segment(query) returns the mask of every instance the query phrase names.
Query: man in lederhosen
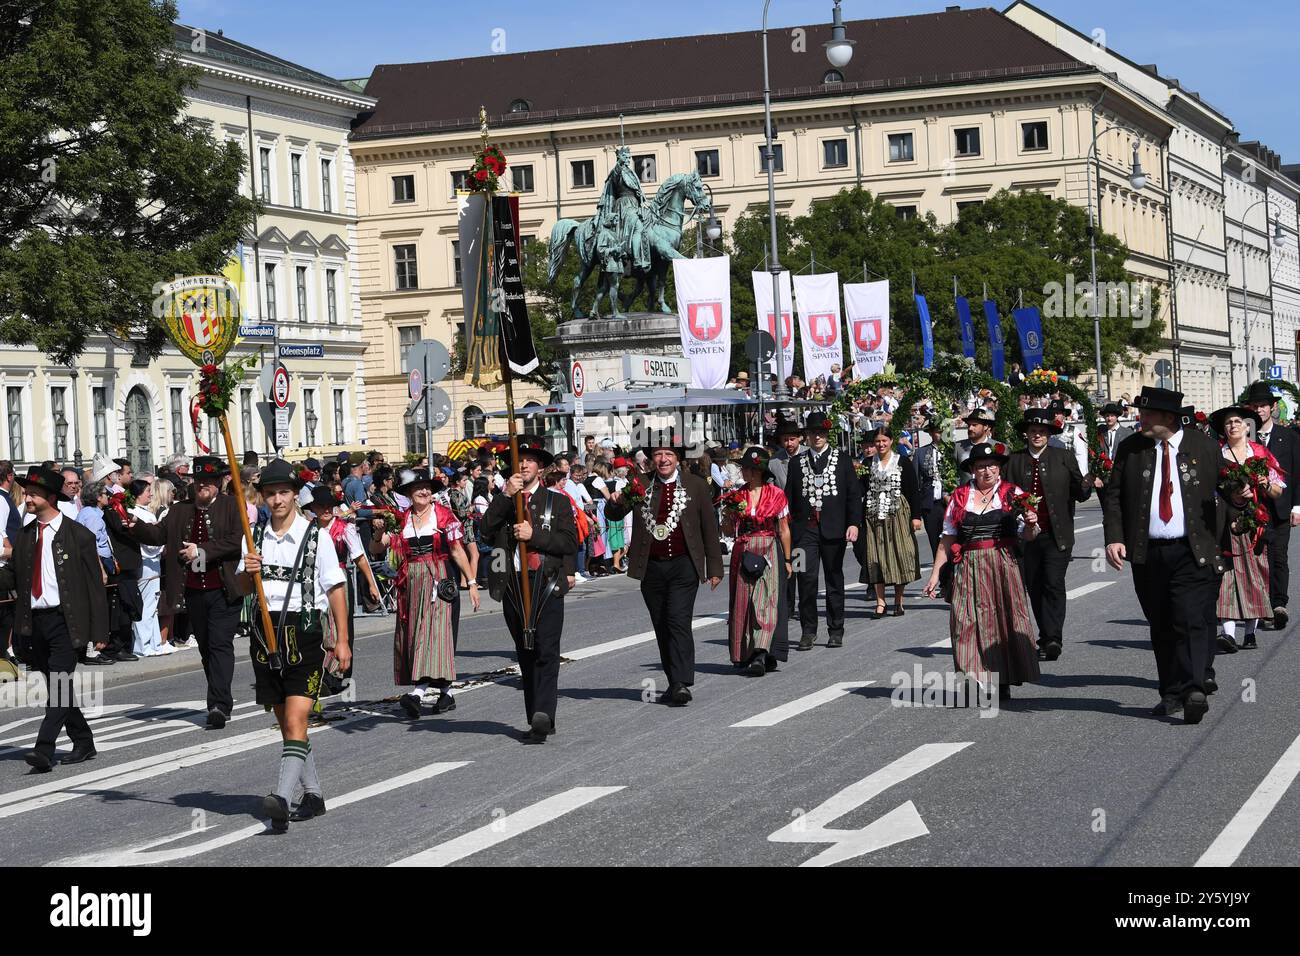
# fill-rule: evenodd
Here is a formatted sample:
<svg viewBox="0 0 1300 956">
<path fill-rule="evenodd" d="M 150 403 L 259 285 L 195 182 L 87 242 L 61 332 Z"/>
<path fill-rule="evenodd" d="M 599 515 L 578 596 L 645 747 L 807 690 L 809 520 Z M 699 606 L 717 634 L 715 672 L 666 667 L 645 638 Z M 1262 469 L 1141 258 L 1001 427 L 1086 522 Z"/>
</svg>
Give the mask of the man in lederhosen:
<svg viewBox="0 0 1300 956">
<path fill-rule="evenodd" d="M 644 502 L 637 506 L 627 501 L 627 489 L 611 496 L 606 505 L 606 519 L 617 521 L 633 511 L 633 529 L 628 561 L 628 577 L 641 581 L 641 591 L 652 621 L 669 690 L 660 698 L 671 706 L 685 706 L 692 698 L 695 668 L 693 611 L 700 584 L 706 579 L 714 590 L 722 579 L 722 561 L 718 521 L 707 480 L 684 471 L 685 448 L 678 444 L 660 444 L 644 448 L 651 461 L 651 475 Z"/>
<path fill-rule="evenodd" d="M 822 412 L 812 412 L 806 420 L 804 430 L 807 449 L 790 463 L 786 492 L 791 512 L 789 522 L 795 558 L 794 564 L 799 583 L 800 651 L 813 648 L 818 628 L 817 598 L 819 570 L 825 577 L 828 636 L 828 647 L 842 647 L 845 624 L 843 560 L 848 544 L 856 542 L 863 519 L 862 490 L 849 453 L 829 446 L 830 418 Z"/>
<path fill-rule="evenodd" d="M 1026 447 L 1011 454 L 1004 472 L 1005 479 L 1041 499 L 1036 510 L 1041 533 L 1031 541 L 1022 542 L 1022 566 L 1025 584 L 1037 624 L 1039 659 L 1051 661 L 1060 657 L 1063 645 L 1063 628 L 1067 609 L 1066 578 L 1075 538 L 1075 503 L 1087 500 L 1093 488 L 1092 478 L 1081 475 L 1075 455 L 1065 449 L 1048 445 L 1049 439 L 1063 430 L 1051 410 L 1030 408 L 1016 427 L 1026 441 Z"/>
<path fill-rule="evenodd" d="M 29 666 L 44 676 L 47 689 L 46 711 L 38 732 L 34 749 L 25 755 L 26 762 L 38 773 L 50 771 L 55 763 L 55 746 L 59 733 L 66 728 L 74 749 L 59 762 L 72 765 L 96 756 L 92 731 L 76 702 L 73 678 L 80 648 L 107 635 L 108 611 L 102 568 L 97 554 L 95 534 L 63 515 L 56 505 L 64 499 L 62 474 L 53 470 L 35 466 L 15 480 L 25 489 L 26 510 L 36 518 L 20 530 L 13 542 L 10 562 L 0 567 L 0 590 L 15 590 L 14 635 L 22 639 Z"/>
<path fill-rule="evenodd" d="M 242 606 L 242 591 L 235 578 L 243 537 L 239 510 L 242 506 L 233 496 L 220 494 L 223 478 L 230 472 L 224 458 L 203 456 L 193 459 L 194 494 L 189 501 L 174 501 L 163 520 L 153 525 L 130 518 L 125 524 L 134 541 L 147 545 L 164 545 L 163 562 L 164 592 L 160 600 L 159 609 L 171 613 L 187 612 L 189 627 L 197 640 L 207 684 L 207 727 L 220 731 L 229 719 L 233 705 L 232 683 L 235 663 L 234 644 Z"/>
<path fill-rule="evenodd" d="M 323 615 L 331 615 L 336 641 L 333 652 L 338 672 L 346 671 L 351 662 L 345 575 L 337 559 L 329 532 L 297 510 L 297 497 L 304 484 L 287 461 L 275 459 L 262 469 L 255 485 L 270 510 L 269 522 L 259 522 L 254 535 L 255 552 L 242 555 L 239 584 L 246 596 L 245 612 L 252 629 L 250 645 L 257 703 L 272 708 L 283 737 L 277 788 L 263 798 L 263 809 L 277 834 L 286 831 L 290 822 L 302 822 L 327 812 L 308 736 L 308 719 L 320 693 L 325 663 Z M 283 667 L 273 668 L 261 614 L 252 588 L 251 573 L 261 571 L 265 596 Z M 300 784 L 304 794 L 294 810 L 290 812 Z"/>
<path fill-rule="evenodd" d="M 1149 625 L 1156 662 L 1161 700 L 1152 715 L 1172 716 L 1182 711 L 1186 723 L 1199 723 L 1208 709 L 1205 683 L 1214 648 L 1214 607 L 1225 565 L 1219 544 L 1223 512 L 1216 492 L 1221 458 L 1219 444 L 1193 428 L 1183 429 L 1180 415 L 1182 393 L 1145 386 L 1138 397 L 1139 431 L 1120 444 L 1110 478 L 1103 492 L 1107 562 L 1120 571 L 1126 561 L 1132 565 L 1134 587 Z"/>
<path fill-rule="evenodd" d="M 1275 630 L 1284 630 L 1289 620 L 1288 604 L 1289 570 L 1288 557 L 1291 529 L 1300 524 L 1300 465 L 1300 439 L 1295 432 L 1276 422 L 1274 418 L 1277 400 L 1268 384 L 1262 381 L 1251 384 L 1244 405 L 1257 414 L 1262 422 L 1254 439 L 1273 454 L 1286 478 L 1286 486 L 1278 498 L 1265 497 L 1264 506 L 1269 514 L 1269 525 L 1266 537 L 1270 570 L 1270 604 L 1273 614 L 1271 627 Z M 1253 636 L 1247 638 L 1247 647 L 1254 647 Z"/>
<path fill-rule="evenodd" d="M 519 442 L 519 472 L 506 479 L 502 493 L 494 496 L 481 522 L 481 537 L 492 545 L 488 575 L 490 596 L 501 602 L 505 620 L 515 644 L 524 693 L 526 718 L 529 728 L 522 741 L 526 744 L 542 744 L 555 732 L 561 640 L 564 618 L 564 602 L 569 576 L 575 574 L 578 543 L 576 522 L 570 498 L 557 488 L 546 488 L 541 472 L 553 463 L 553 456 L 540 445 Z M 518 541 L 526 542 L 533 627 L 533 647 L 525 647 Z M 515 495 L 524 495 L 526 521 L 517 522 Z"/>
</svg>

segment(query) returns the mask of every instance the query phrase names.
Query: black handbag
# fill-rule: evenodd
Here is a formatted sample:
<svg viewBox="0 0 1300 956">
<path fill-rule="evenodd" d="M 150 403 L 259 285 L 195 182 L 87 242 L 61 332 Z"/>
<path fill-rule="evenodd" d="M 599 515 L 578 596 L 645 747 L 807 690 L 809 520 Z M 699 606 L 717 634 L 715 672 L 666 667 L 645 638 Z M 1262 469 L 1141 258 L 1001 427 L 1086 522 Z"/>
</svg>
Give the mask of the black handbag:
<svg viewBox="0 0 1300 956">
<path fill-rule="evenodd" d="M 459 588 L 455 581 L 450 578 L 444 578 L 437 583 L 436 588 L 437 596 L 444 601 L 451 602 L 455 600 L 458 594 Z"/>
<path fill-rule="evenodd" d="M 752 552 L 745 552 L 741 558 L 741 574 L 749 583 L 756 583 L 764 574 L 768 566 L 768 562 L 764 557 Z"/>
</svg>

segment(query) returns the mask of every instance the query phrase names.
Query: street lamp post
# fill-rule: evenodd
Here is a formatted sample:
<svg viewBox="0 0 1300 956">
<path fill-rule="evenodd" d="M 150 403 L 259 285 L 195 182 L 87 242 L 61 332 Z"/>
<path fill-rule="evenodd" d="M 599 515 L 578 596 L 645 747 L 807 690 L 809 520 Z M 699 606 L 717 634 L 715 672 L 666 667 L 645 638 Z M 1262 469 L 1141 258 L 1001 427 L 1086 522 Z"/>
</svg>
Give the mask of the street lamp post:
<svg viewBox="0 0 1300 956">
<path fill-rule="evenodd" d="M 82 465 L 83 454 L 80 445 L 80 427 L 78 383 L 79 371 L 74 367 L 69 368 L 72 381 L 72 393 L 74 410 L 73 421 L 74 445 L 74 461 L 76 466 L 79 470 Z"/>
<path fill-rule="evenodd" d="M 1268 197 L 1266 196 L 1248 206 L 1242 215 L 1239 226 L 1240 234 L 1240 244 L 1239 253 L 1241 269 L 1244 342 L 1244 363 L 1246 379 L 1248 383 L 1251 375 L 1250 336 L 1248 300 L 1248 282 L 1246 274 L 1245 241 L 1245 233 L 1246 221 L 1250 213 L 1257 206 L 1264 204 L 1267 224 Z M 1286 241 L 1279 217 L 1275 214 L 1273 240 L 1275 244 L 1280 245 Z"/>
<path fill-rule="evenodd" d="M 768 33 L 768 16 L 771 0 L 765 0 L 762 25 L 765 133 L 766 144 L 765 159 L 767 168 L 770 240 L 769 270 L 772 276 L 773 296 L 773 330 L 776 341 L 776 353 L 778 381 L 774 396 L 778 399 L 790 398 L 786 384 L 779 278 L 781 270 L 777 249 L 777 236 L 774 169 L 773 130 L 771 112 L 771 98 L 767 41 Z M 846 38 L 841 9 L 841 0 L 834 0 L 831 39 L 824 44 L 826 55 L 832 66 L 839 69 L 847 65 L 852 58 L 854 41 Z"/>
<path fill-rule="evenodd" d="M 712 189 L 704 183 L 709 199 L 707 210 L 697 208 L 696 215 L 696 258 L 704 258 L 704 239 L 706 234 L 710 243 L 716 242 L 720 238 L 722 231 L 721 223 L 717 218 L 713 211 Z"/>
<path fill-rule="evenodd" d="M 1097 224 L 1096 211 L 1093 204 L 1093 183 L 1094 163 L 1097 180 L 1097 203 L 1099 207 L 1100 175 L 1099 161 L 1096 156 L 1096 147 L 1101 136 L 1111 131 L 1122 130 L 1131 133 L 1135 138 L 1132 147 L 1132 162 L 1129 179 L 1131 187 L 1136 191 L 1141 191 L 1146 183 L 1146 176 L 1141 166 L 1139 156 L 1139 145 L 1136 132 L 1122 125 L 1113 125 L 1100 131 L 1096 130 L 1096 106 L 1093 107 L 1092 116 L 1094 133 L 1088 156 L 1089 173 L 1088 178 L 1088 204 L 1091 283 L 1090 305 L 1093 321 L 1098 396 L 1102 395 L 1102 376 L 1103 372 L 1101 347 L 1100 316 L 1098 305 L 1095 237 Z M 1109 383 L 1105 395 L 1109 398 Z"/>
</svg>

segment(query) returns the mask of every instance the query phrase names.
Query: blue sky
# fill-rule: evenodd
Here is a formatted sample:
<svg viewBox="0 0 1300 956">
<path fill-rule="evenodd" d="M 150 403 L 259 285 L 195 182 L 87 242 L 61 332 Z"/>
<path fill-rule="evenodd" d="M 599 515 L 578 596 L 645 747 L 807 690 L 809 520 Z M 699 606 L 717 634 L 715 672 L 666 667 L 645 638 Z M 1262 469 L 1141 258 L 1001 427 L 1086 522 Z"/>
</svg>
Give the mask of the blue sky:
<svg viewBox="0 0 1300 956">
<path fill-rule="evenodd" d="M 756 28 L 761 24 L 762 3 L 758 0 L 539 0 L 477 4 L 448 0 L 278 0 L 178 0 L 182 22 L 212 30 L 221 28 L 233 38 L 342 79 L 368 75 L 373 65 L 490 54 L 494 30 L 504 29 L 507 52 Z M 1138 63 L 1157 63 L 1163 75 L 1175 77 L 1233 119 L 1244 140 L 1259 139 L 1283 155 L 1283 162 L 1300 163 L 1300 108 L 1297 104 L 1297 56 L 1300 52 L 1300 2 L 1289 0 L 1041 0 L 1036 5 L 1086 34 L 1103 27 L 1110 47 Z M 948 0 L 843 0 L 846 20 L 941 11 Z M 776 27 L 828 21 L 833 0 L 773 0 L 771 22 Z"/>
</svg>

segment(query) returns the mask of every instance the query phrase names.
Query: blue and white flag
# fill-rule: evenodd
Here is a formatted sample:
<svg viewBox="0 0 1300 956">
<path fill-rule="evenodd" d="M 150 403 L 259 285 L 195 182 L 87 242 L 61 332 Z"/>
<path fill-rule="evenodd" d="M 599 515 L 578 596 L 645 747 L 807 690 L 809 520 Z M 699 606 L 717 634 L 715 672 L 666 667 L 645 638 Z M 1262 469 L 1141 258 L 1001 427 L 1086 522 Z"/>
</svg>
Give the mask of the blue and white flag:
<svg viewBox="0 0 1300 956">
<path fill-rule="evenodd" d="M 983 304 L 987 325 L 991 350 L 993 377 L 999 381 L 1005 381 L 1005 356 L 1003 335 L 1000 318 L 996 302 L 992 300 L 984 300 Z"/>
<path fill-rule="evenodd" d="M 932 369 L 934 362 L 934 352 L 932 330 L 932 321 L 926 300 L 923 294 L 914 294 L 918 312 L 923 350 L 923 369 Z"/>
<path fill-rule="evenodd" d="M 1028 307 L 1015 310 L 1013 313 L 1018 331 L 1022 355 L 1025 361 L 1024 371 L 1027 374 L 1043 366 L 1044 345 L 1040 313 L 1038 307 Z"/>
<path fill-rule="evenodd" d="M 959 321 L 959 326 L 963 355 L 972 359 L 976 358 L 975 336 L 969 301 L 964 296 L 955 296 L 956 313 Z"/>
</svg>

